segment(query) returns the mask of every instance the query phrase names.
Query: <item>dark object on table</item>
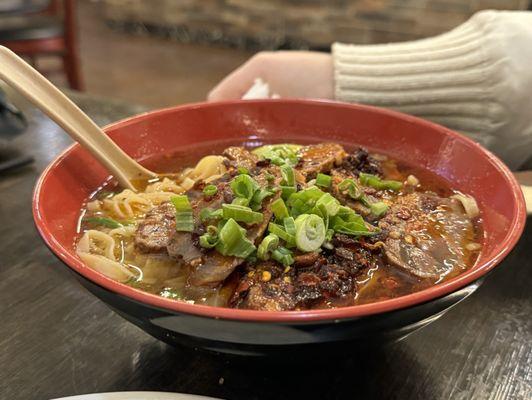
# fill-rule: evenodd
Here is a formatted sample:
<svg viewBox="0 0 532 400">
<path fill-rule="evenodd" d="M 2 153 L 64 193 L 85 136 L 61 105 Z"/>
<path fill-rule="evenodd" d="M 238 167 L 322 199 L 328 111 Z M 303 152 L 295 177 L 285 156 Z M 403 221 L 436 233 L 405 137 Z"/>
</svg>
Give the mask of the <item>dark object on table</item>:
<svg viewBox="0 0 532 400">
<path fill-rule="evenodd" d="M 61 55 L 63 62 L 63 69 L 66 75 L 70 87 L 77 90 L 83 90 L 83 84 L 81 76 L 77 52 L 77 45 L 75 21 L 75 0 L 11 0 L 0 5 L 0 44 L 9 48 L 19 55 L 27 57 L 35 67 L 36 57 L 43 55 Z"/>
<path fill-rule="evenodd" d="M 447 179 L 450 186 L 474 196 L 481 206 L 485 240 L 476 265 L 451 280 L 411 294 L 373 303 L 332 309 L 293 311 L 253 311 L 191 304 L 149 294 L 113 280 L 82 263 L 72 246 L 78 233 L 79 207 L 93 191 L 107 179 L 109 173 L 78 145 L 51 164 L 38 182 L 33 204 L 36 225 L 48 246 L 74 271 L 82 276 L 82 283 L 120 314 L 157 338 L 173 344 L 183 342 L 207 349 L 242 354 L 261 354 L 316 345 L 335 344 L 352 340 L 362 343 L 400 338 L 437 319 L 449 308 L 465 298 L 477 288 L 485 275 L 509 253 L 522 233 L 525 217 L 524 202 L 518 184 L 502 162 L 490 155 L 476 143 L 439 125 L 387 110 L 358 105 L 297 100 L 263 100 L 198 104 L 147 113 L 109 127 L 107 131 L 112 139 L 134 158 L 155 156 L 179 149 L 185 151 L 198 144 L 222 139 L 242 144 L 262 142 L 305 141 L 321 141 L 324 136 L 334 141 L 372 147 L 375 152 L 386 152 L 390 157 L 425 168 Z M 498 196 L 493 196 L 492 187 L 498 187 Z"/>
<path fill-rule="evenodd" d="M 0 89 L 0 140 L 12 138 L 23 132 L 27 125 L 27 123 L 21 111 L 16 108 L 13 104 L 8 101 L 4 93 Z"/>
<path fill-rule="evenodd" d="M 27 128 L 27 123 L 22 113 L 12 104 L 7 100 L 5 95 L 0 89 L 0 172 L 22 166 L 30 163 L 34 160 L 31 156 L 22 154 L 19 150 L 8 144 L 7 141 L 22 133 Z"/>
</svg>

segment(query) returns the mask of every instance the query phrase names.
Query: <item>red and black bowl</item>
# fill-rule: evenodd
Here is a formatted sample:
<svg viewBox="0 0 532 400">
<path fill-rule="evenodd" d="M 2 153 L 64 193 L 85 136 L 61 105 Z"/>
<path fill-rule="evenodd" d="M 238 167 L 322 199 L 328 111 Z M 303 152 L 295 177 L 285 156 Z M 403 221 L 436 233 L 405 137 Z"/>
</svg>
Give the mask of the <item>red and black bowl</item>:
<svg viewBox="0 0 532 400">
<path fill-rule="evenodd" d="M 333 141 L 352 146 L 359 145 L 428 170 L 445 179 L 451 187 L 472 195 L 478 200 L 482 215 L 484 236 L 483 247 L 475 265 L 457 277 L 421 291 L 393 299 L 368 304 L 332 309 L 277 312 L 245 310 L 191 304 L 150 294 L 112 280 L 83 264 L 74 251 L 80 209 L 86 198 L 108 178 L 108 172 L 86 151 L 75 143 L 48 166 L 38 181 L 34 192 L 33 211 L 36 225 L 46 244 L 76 275 L 84 286 L 122 316 L 155 337 L 172 344 L 181 343 L 217 351 L 240 354 L 263 354 L 296 348 L 321 347 L 348 341 L 363 343 L 401 338 L 436 319 L 452 306 L 474 292 L 485 276 L 507 256 L 522 234 L 526 217 L 524 200 L 519 186 L 510 171 L 499 159 L 471 140 L 436 124 L 396 112 L 367 106 L 321 101 L 291 100 L 261 100 L 192 104 L 143 114 L 108 126 L 105 131 L 130 155 L 140 161 L 202 143 L 222 140 L 229 143 L 251 143 Z"/>
</svg>

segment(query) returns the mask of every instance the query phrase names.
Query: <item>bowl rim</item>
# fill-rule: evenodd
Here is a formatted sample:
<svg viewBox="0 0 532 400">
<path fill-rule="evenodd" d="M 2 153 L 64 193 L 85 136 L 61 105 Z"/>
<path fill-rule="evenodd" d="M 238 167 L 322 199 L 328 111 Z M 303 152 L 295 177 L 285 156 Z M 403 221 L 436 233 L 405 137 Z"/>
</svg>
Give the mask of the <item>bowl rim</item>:
<svg viewBox="0 0 532 400">
<path fill-rule="evenodd" d="M 168 311 L 210 318 L 254 322 L 298 323 L 352 319 L 389 312 L 421 304 L 442 297 L 468 285 L 485 275 L 503 260 L 513 248 L 522 234 L 526 219 L 526 208 L 523 194 L 515 177 L 504 163 L 491 152 L 469 138 L 440 125 L 414 116 L 383 108 L 353 103 L 347 103 L 329 100 L 287 99 L 235 100 L 216 102 L 198 102 L 159 109 L 135 115 L 107 125 L 103 129 L 107 131 L 177 111 L 232 105 L 260 103 L 278 103 L 318 105 L 328 104 L 380 113 L 442 131 L 446 135 L 463 142 L 481 152 L 494 167 L 504 176 L 512 190 L 512 196 L 516 211 L 512 218 L 508 232 L 499 245 L 499 251 L 491 259 L 460 274 L 450 280 L 411 294 L 379 302 L 329 309 L 290 311 L 269 311 L 249 310 L 193 304 L 148 293 L 116 281 L 88 267 L 75 256 L 74 250 L 62 246 L 54 237 L 41 214 L 40 199 L 43 188 L 50 173 L 80 145 L 74 143 L 53 159 L 43 171 L 37 181 L 33 192 L 32 211 L 37 230 L 48 247 L 70 268 L 87 279 L 110 291 L 147 305 Z"/>
</svg>

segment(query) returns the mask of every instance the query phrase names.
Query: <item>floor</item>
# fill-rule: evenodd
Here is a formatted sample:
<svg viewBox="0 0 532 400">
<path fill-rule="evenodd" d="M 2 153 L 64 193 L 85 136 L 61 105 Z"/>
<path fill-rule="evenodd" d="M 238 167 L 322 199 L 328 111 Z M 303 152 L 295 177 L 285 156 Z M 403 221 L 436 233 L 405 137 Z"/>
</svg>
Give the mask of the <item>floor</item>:
<svg viewBox="0 0 532 400">
<path fill-rule="evenodd" d="M 135 36 L 114 31 L 107 27 L 101 15 L 101 4 L 93 0 L 78 0 L 80 53 L 83 74 L 87 93 L 120 99 L 154 108 L 159 108 L 187 102 L 202 101 L 210 89 L 224 76 L 250 57 L 251 53 L 235 49 L 211 47 L 203 45 L 184 44 L 168 40 L 142 36 Z M 62 83 L 62 76 L 53 76 L 55 82 Z"/>
</svg>

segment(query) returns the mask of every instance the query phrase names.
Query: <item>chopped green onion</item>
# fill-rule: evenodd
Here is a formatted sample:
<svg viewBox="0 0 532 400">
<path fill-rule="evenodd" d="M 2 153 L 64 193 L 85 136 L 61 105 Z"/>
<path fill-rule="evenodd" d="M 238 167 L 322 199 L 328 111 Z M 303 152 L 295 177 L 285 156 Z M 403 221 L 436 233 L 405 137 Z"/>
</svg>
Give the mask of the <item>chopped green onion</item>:
<svg viewBox="0 0 532 400">
<path fill-rule="evenodd" d="M 262 203 L 264 199 L 271 196 L 275 194 L 276 193 L 272 190 L 268 189 L 261 189 L 256 191 L 251 200 L 252 206 L 255 208 L 259 209 L 262 207 Z"/>
<path fill-rule="evenodd" d="M 295 173 L 293 168 L 289 165 L 285 164 L 280 167 L 283 180 L 282 180 L 281 184 L 283 185 L 290 186 L 294 186 L 295 184 Z"/>
<path fill-rule="evenodd" d="M 269 253 L 277 248 L 279 244 L 279 237 L 274 234 L 268 234 L 262 241 L 257 250 L 257 257 L 262 260 L 269 260 Z"/>
<path fill-rule="evenodd" d="M 87 217 L 89 218 L 84 218 L 83 221 L 89 223 L 97 225 L 101 225 L 110 228 L 114 229 L 122 227 L 124 225 L 128 225 L 128 223 L 122 223 L 110 218 L 106 217 Z"/>
<path fill-rule="evenodd" d="M 289 250 L 283 247 L 279 247 L 273 251 L 272 254 L 272 258 L 276 261 L 284 265 L 284 266 L 288 266 L 294 263 L 294 259 L 292 256 L 292 252 Z"/>
<path fill-rule="evenodd" d="M 262 213 L 256 212 L 251 209 L 251 208 L 234 204 L 222 204 L 223 216 L 224 219 L 228 219 L 232 218 L 236 221 L 241 222 L 252 224 L 262 222 L 264 217 Z"/>
<path fill-rule="evenodd" d="M 325 240 L 326 230 L 324 219 L 314 214 L 302 214 L 297 217 L 295 221 L 296 233 L 295 238 L 295 242 L 298 249 L 305 252 L 310 252 L 318 250 L 322 245 Z"/>
<path fill-rule="evenodd" d="M 239 175 L 231 181 L 230 186 L 235 196 L 251 200 L 256 191 L 259 187 L 258 183 L 252 178 L 248 175 Z"/>
<path fill-rule="evenodd" d="M 331 186 L 332 180 L 331 176 L 325 174 L 319 173 L 318 172 L 316 179 L 316 183 L 315 181 L 316 186 L 319 186 L 327 188 Z"/>
<path fill-rule="evenodd" d="M 239 166 L 237 169 L 238 173 L 242 175 L 242 174 L 247 175 L 249 175 L 249 170 L 247 168 Z"/>
<path fill-rule="evenodd" d="M 326 193 L 316 201 L 315 208 L 320 212 L 317 214 L 325 218 L 326 217 L 331 217 L 335 216 L 338 212 L 340 205 L 337 199 L 333 197 L 330 193 Z"/>
<path fill-rule="evenodd" d="M 192 212 L 192 208 L 189 201 L 188 197 L 185 195 L 179 195 L 173 196 L 170 199 L 173 204 L 176 211 L 176 231 L 192 232 L 194 229 L 194 222 Z"/>
<path fill-rule="evenodd" d="M 227 256 L 232 256 L 240 258 L 245 258 L 249 256 L 254 252 L 256 248 L 252 242 L 245 236 L 246 232 L 234 219 L 230 218 L 219 231 L 219 240 L 216 246 L 216 250 L 220 253 Z"/>
<path fill-rule="evenodd" d="M 277 199 L 271 203 L 271 209 L 275 216 L 278 220 L 283 220 L 283 219 L 288 217 L 289 213 L 285 203 L 282 198 Z"/>
<path fill-rule="evenodd" d="M 266 181 L 267 179 L 267 182 L 271 183 L 275 180 L 275 176 L 267 172 L 264 174 Z"/>
<path fill-rule="evenodd" d="M 325 193 L 318 188 L 313 186 L 292 194 L 288 200 L 288 205 L 291 210 L 291 214 L 295 217 L 301 214 L 306 214 L 311 213 L 316 203 Z"/>
<path fill-rule="evenodd" d="M 295 238 L 294 236 L 287 233 L 283 227 L 277 224 L 273 223 L 270 222 L 268 226 L 268 231 L 273 234 L 277 235 L 280 239 L 284 240 L 287 244 L 288 245 L 295 245 Z"/>
<path fill-rule="evenodd" d="M 338 233 L 342 233 L 353 236 L 370 236 L 380 233 L 379 229 L 375 228 L 375 230 L 370 230 L 362 217 L 349 207 L 341 206 L 336 216 L 331 221 L 331 228 Z"/>
<path fill-rule="evenodd" d="M 381 201 L 378 202 L 374 203 L 373 203 L 369 205 L 372 214 L 377 217 L 381 217 L 383 215 L 387 212 L 389 208 L 387 204 Z"/>
<path fill-rule="evenodd" d="M 207 232 L 199 237 L 199 243 L 201 247 L 209 249 L 215 247 L 218 243 L 219 240 L 218 235 L 218 229 L 214 226 L 211 225 L 207 227 Z"/>
<path fill-rule="evenodd" d="M 281 196 L 284 200 L 288 200 L 291 195 L 297 192 L 296 187 L 292 186 L 281 186 L 281 190 L 282 192 Z"/>
<path fill-rule="evenodd" d="M 296 234 L 296 230 L 295 221 L 293 217 L 286 217 L 288 218 L 284 218 L 283 222 L 286 233 L 290 235 L 295 236 Z"/>
<path fill-rule="evenodd" d="M 200 211 L 200 218 L 201 222 L 205 222 L 211 220 L 216 220 L 222 218 L 223 214 L 222 213 L 222 209 L 213 210 L 212 208 L 205 208 Z"/>
<path fill-rule="evenodd" d="M 211 184 L 206 186 L 205 186 L 203 190 L 204 195 L 210 197 L 210 196 L 214 196 L 217 192 L 218 190 L 216 186 Z"/>
<path fill-rule="evenodd" d="M 341 192 L 345 192 L 348 195 L 353 199 L 358 200 L 362 198 L 364 194 L 357 183 L 352 179 L 350 178 L 346 178 L 348 179 L 344 179 L 338 186 L 338 188 Z"/>
<path fill-rule="evenodd" d="M 245 198 L 239 197 L 235 197 L 232 202 L 231 204 L 233 204 L 243 206 L 248 206 L 249 204 L 249 200 Z"/>
<path fill-rule="evenodd" d="M 359 178 L 362 185 L 372 187 L 378 190 L 388 190 L 397 191 L 401 189 L 403 185 L 402 182 L 397 181 L 393 180 L 383 180 L 379 177 L 375 175 L 364 173 L 360 173 Z"/>
<path fill-rule="evenodd" d="M 256 148 L 252 152 L 257 155 L 261 158 L 270 160 L 273 164 L 278 165 L 288 164 L 294 166 L 298 163 L 299 159 L 297 155 L 297 151 L 302 147 L 300 145 L 288 144 L 280 144 L 276 145 L 266 145 Z"/>
</svg>

